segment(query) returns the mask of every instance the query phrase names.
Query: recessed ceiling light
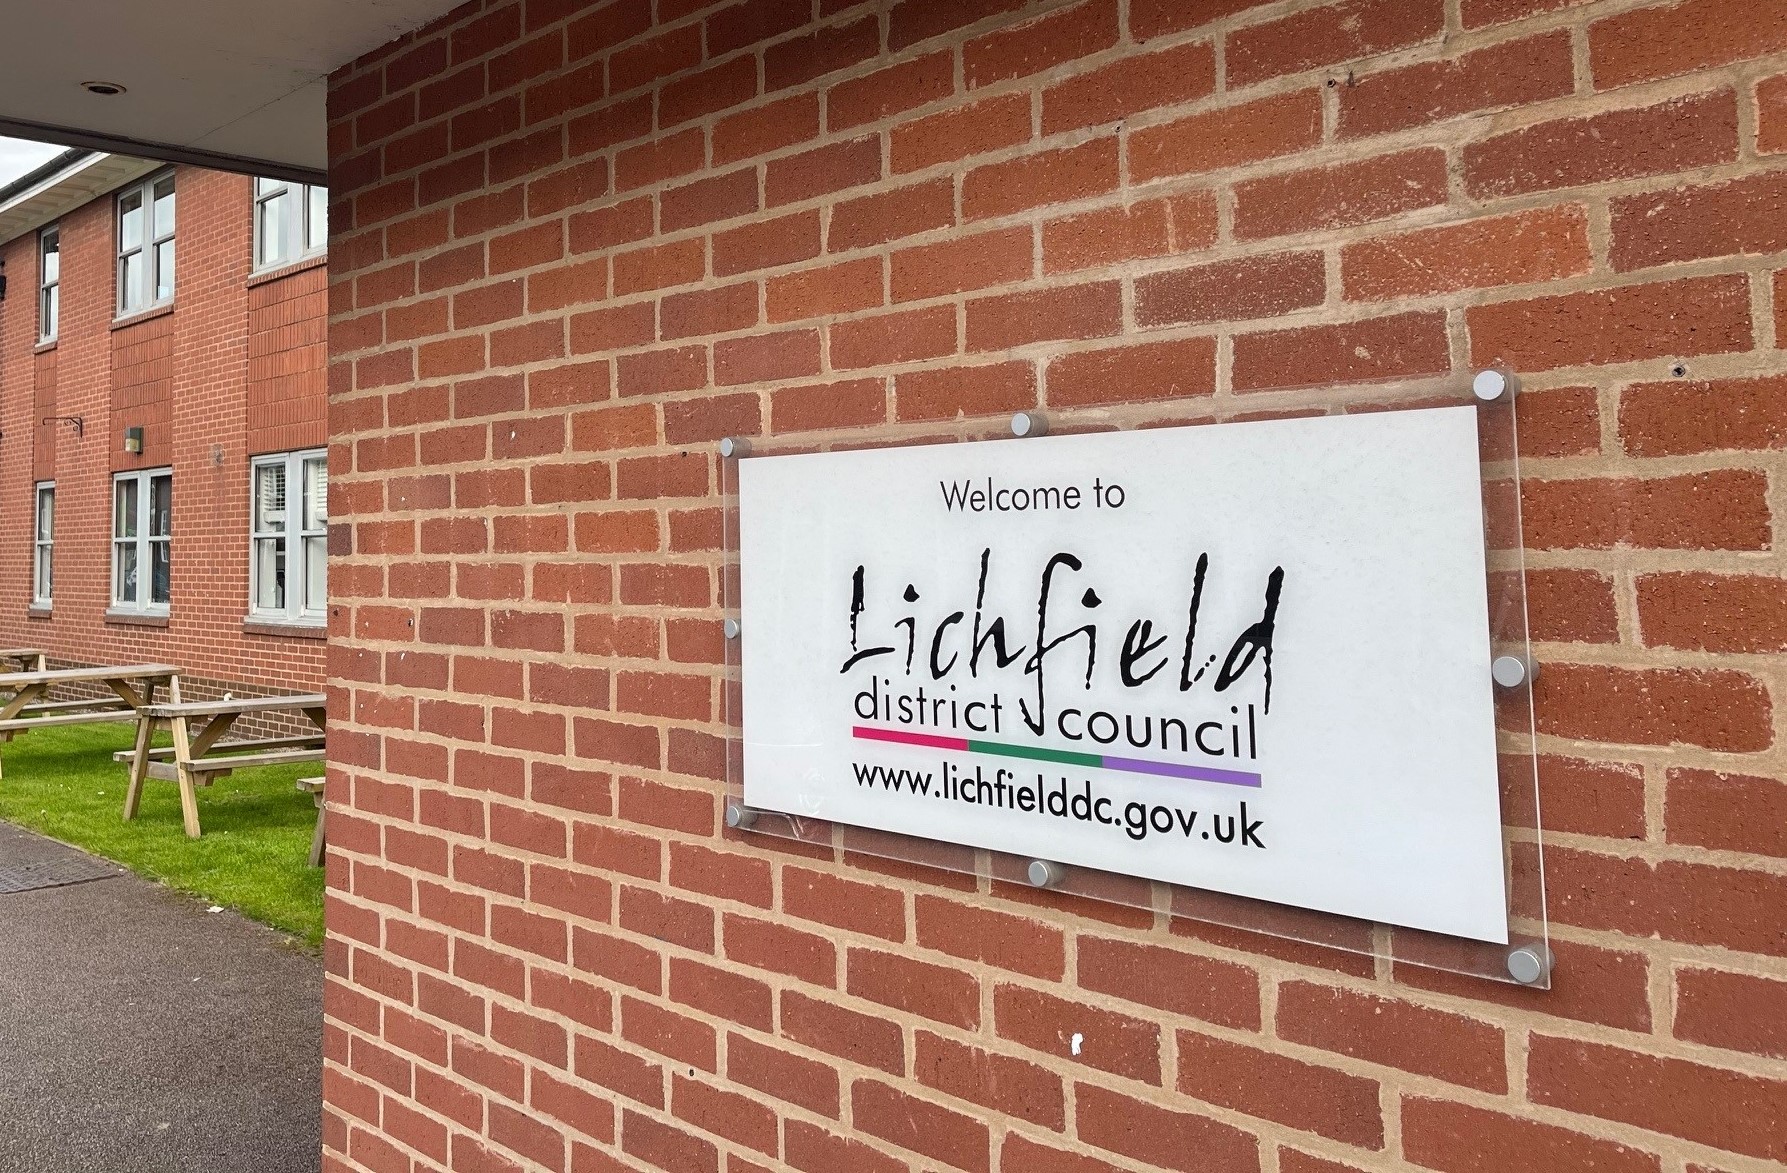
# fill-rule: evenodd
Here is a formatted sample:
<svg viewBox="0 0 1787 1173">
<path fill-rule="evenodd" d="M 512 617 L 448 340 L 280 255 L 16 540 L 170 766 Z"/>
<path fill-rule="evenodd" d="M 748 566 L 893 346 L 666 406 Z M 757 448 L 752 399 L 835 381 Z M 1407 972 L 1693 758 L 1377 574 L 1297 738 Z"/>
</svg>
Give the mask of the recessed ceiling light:
<svg viewBox="0 0 1787 1173">
<path fill-rule="evenodd" d="M 82 88 L 93 94 L 101 96 L 113 96 L 122 94 L 126 92 L 126 87 L 122 84 L 104 81 L 88 81 L 81 83 Z"/>
</svg>

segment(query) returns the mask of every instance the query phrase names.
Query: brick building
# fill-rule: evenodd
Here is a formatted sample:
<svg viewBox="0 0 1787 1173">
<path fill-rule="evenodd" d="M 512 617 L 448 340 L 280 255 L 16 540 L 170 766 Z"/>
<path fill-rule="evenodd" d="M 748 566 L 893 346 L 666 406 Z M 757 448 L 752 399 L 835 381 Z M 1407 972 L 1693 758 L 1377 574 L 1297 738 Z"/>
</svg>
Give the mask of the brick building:
<svg viewBox="0 0 1787 1173">
<path fill-rule="evenodd" d="M 191 672 L 195 688 L 279 691 L 320 686 L 323 677 L 326 388 L 326 190 L 75 149 L 0 190 L 0 260 L 10 284 L 0 307 L 0 611 L 0 645 L 42 647 L 58 660 L 82 664 L 171 662 Z"/>
<path fill-rule="evenodd" d="M 1787 1158 L 1787 768 L 1777 710 L 1787 618 L 1778 532 L 1786 425 L 1787 24 L 1778 7 L 1707 0 L 877 0 L 472 0 L 380 48 L 327 46 L 330 180 L 331 756 L 325 1167 L 331 1170 L 1245 1171 L 1552 1170 L 1761 1173 Z M 1540 992 L 1074 897 L 725 828 L 718 439 L 770 435 L 812 445 L 997 433 L 1014 410 L 1041 409 L 1064 425 L 1131 427 L 1452 399 L 1492 361 L 1522 375 L 1523 473 L 1554 985 Z M 17 116 L 141 138 L 153 128 L 0 89 Z M 169 105 L 161 142 L 207 141 Z M 317 168 L 323 148 L 294 143 L 285 162 Z"/>
</svg>

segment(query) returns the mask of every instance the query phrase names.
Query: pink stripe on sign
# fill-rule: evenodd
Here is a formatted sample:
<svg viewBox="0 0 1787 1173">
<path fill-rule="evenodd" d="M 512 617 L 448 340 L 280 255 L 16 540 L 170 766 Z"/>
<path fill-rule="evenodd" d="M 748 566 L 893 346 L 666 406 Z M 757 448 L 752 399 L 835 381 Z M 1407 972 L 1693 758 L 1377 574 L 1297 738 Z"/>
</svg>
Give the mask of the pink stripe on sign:
<svg viewBox="0 0 1787 1173">
<path fill-rule="evenodd" d="M 855 738 L 960 751 L 968 751 L 970 747 L 966 739 L 947 737 L 903 731 L 871 728 L 858 726 L 852 729 Z"/>
</svg>

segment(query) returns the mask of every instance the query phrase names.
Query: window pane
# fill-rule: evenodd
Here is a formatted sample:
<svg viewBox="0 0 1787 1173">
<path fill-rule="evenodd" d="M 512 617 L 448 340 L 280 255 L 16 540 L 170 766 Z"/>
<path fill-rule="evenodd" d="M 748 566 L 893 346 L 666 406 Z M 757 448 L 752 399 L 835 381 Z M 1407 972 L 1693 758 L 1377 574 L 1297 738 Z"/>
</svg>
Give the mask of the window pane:
<svg viewBox="0 0 1787 1173">
<path fill-rule="evenodd" d="M 170 240 L 156 246 L 156 288 L 155 297 L 157 301 L 164 300 L 172 296 L 174 289 L 174 243 Z"/>
<path fill-rule="evenodd" d="M 127 311 L 143 305 L 143 274 L 144 254 L 139 251 L 130 254 L 124 258 L 120 273 L 120 304 Z"/>
<path fill-rule="evenodd" d="M 37 502 L 37 520 L 36 537 L 41 540 L 50 540 L 53 535 L 54 497 L 53 489 L 39 490 Z"/>
<path fill-rule="evenodd" d="M 141 191 L 134 191 L 120 198 L 120 251 L 123 252 L 140 247 L 144 239 L 144 218 Z"/>
<path fill-rule="evenodd" d="M 283 181 L 256 177 L 255 182 L 255 195 L 258 196 L 282 189 L 285 185 Z"/>
<path fill-rule="evenodd" d="M 171 235 L 175 229 L 175 200 L 174 179 L 170 176 L 156 183 L 154 190 L 154 237 L 158 239 Z"/>
<path fill-rule="evenodd" d="M 59 286 L 52 286 L 45 291 L 45 301 L 43 311 L 43 337 L 48 338 L 54 337 L 57 333 L 59 318 Z"/>
<path fill-rule="evenodd" d="M 255 540 L 255 573 L 256 593 L 254 603 L 256 609 L 263 611 L 283 611 L 286 607 L 285 571 L 286 565 L 285 541 L 282 537 Z"/>
<path fill-rule="evenodd" d="M 306 250 L 322 249 L 327 243 L 328 193 L 325 187 L 313 186 L 308 189 L 309 213 L 307 223 Z"/>
<path fill-rule="evenodd" d="M 149 601 L 153 604 L 166 605 L 169 601 L 171 544 L 166 541 L 150 541 L 151 570 L 151 593 Z"/>
<path fill-rule="evenodd" d="M 49 233 L 43 239 L 43 253 L 41 275 L 41 284 L 48 285 L 59 280 L 59 233 Z"/>
<path fill-rule="evenodd" d="M 114 602 L 135 606 L 137 600 L 137 545 L 133 542 L 115 544 L 114 591 Z"/>
<path fill-rule="evenodd" d="M 149 536 L 154 537 L 165 537 L 171 534 L 171 476 L 165 474 L 151 477 L 151 486 Z"/>
<path fill-rule="evenodd" d="M 257 263 L 263 266 L 274 264 L 286 255 L 284 237 L 284 210 L 286 197 L 281 193 L 258 204 L 260 253 Z"/>
<path fill-rule="evenodd" d="M 41 544 L 37 549 L 37 559 L 34 589 L 34 597 L 41 600 L 52 598 L 53 583 L 51 547 Z"/>
<path fill-rule="evenodd" d="M 286 468 L 284 464 L 259 466 L 256 470 L 254 529 L 257 533 L 272 532 L 277 533 L 285 531 L 287 506 L 286 489 Z"/>
<path fill-rule="evenodd" d="M 305 531 L 317 531 L 325 528 L 328 516 L 326 462 L 325 458 L 311 458 L 304 461 L 304 491 L 302 527 Z"/>
<path fill-rule="evenodd" d="M 114 538 L 133 538 L 137 535 L 138 513 L 138 482 L 134 479 L 119 480 L 115 486 L 115 503 Z"/>
<path fill-rule="evenodd" d="M 322 537 L 311 537 L 303 539 L 306 578 L 304 608 L 311 611 L 322 611 L 326 605 L 326 539 Z"/>
</svg>

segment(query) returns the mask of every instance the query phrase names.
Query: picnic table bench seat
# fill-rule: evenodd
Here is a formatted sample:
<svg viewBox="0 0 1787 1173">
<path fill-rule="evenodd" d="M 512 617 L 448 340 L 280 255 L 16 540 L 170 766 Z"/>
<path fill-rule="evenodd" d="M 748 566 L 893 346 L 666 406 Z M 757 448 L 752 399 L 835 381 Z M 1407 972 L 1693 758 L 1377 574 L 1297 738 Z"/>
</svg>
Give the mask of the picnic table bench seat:
<svg viewBox="0 0 1787 1173">
<path fill-rule="evenodd" d="M 126 713 L 132 714 L 154 701 L 157 688 L 165 684 L 173 694 L 177 689 L 178 667 L 154 663 L 45 670 L 43 654 L 33 649 L 4 649 L 0 654 L 31 665 L 28 671 L 0 672 L 0 744 L 35 728 L 114 721 Z M 108 698 L 80 698 L 59 701 L 50 699 L 50 691 L 57 686 L 102 684 L 114 694 Z"/>
<path fill-rule="evenodd" d="M 131 765 L 123 818 L 132 820 L 138 811 L 143 783 L 151 778 L 178 782 L 185 832 L 190 839 L 201 836 L 196 800 L 196 786 L 208 784 L 239 769 L 323 760 L 326 723 L 326 697 L 322 694 L 300 694 L 188 702 L 179 701 L 177 688 L 168 702 L 139 705 L 137 743 L 129 753 Z M 242 714 L 301 710 L 319 732 L 301 736 L 230 742 L 222 740 Z M 171 729 L 174 744 L 164 750 L 150 747 L 155 728 L 165 722 Z"/>
</svg>

